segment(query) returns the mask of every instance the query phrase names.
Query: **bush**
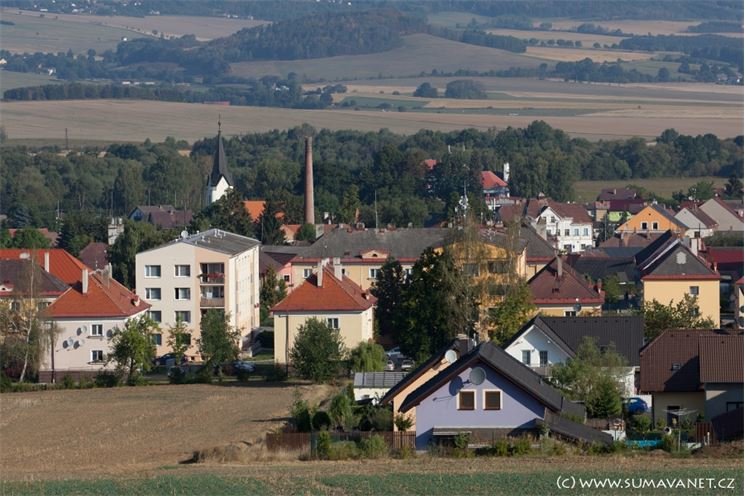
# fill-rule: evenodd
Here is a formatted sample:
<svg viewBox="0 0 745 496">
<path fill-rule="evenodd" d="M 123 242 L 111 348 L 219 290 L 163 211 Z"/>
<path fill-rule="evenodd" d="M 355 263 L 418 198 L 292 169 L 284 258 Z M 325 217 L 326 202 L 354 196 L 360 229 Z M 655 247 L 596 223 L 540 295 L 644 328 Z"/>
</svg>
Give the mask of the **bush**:
<svg viewBox="0 0 745 496">
<path fill-rule="evenodd" d="M 330 454 L 331 450 L 331 436 L 329 432 L 325 430 L 318 433 L 317 452 L 317 457 L 320 459 L 329 459 Z"/>
<path fill-rule="evenodd" d="M 364 457 L 373 459 L 386 457 L 389 453 L 389 449 L 385 439 L 381 436 L 376 434 L 360 441 L 360 449 Z"/>
<path fill-rule="evenodd" d="M 238 382 L 245 383 L 249 382 L 250 374 L 248 371 L 244 370 L 239 370 L 236 375 Z"/>
<path fill-rule="evenodd" d="M 0 371 L 0 392 L 7 392 L 11 390 L 12 386 L 12 382 L 11 380 L 4 372 Z"/>
<path fill-rule="evenodd" d="M 502 438 L 495 441 L 492 446 L 493 455 L 503 457 L 510 455 L 510 443 L 506 438 Z"/>
<path fill-rule="evenodd" d="M 531 450 L 532 444 L 531 439 L 527 436 L 523 436 L 516 439 L 512 442 L 511 451 L 512 456 L 519 456 L 528 454 Z"/>
<path fill-rule="evenodd" d="M 75 388 L 76 384 L 74 379 L 69 375 L 65 375 L 63 378 L 62 383 L 62 387 L 65 389 L 71 389 Z"/>
<path fill-rule="evenodd" d="M 277 364 L 268 369 L 265 375 L 265 380 L 268 382 L 282 382 L 287 380 L 288 375 L 285 367 Z"/>
<path fill-rule="evenodd" d="M 203 366 L 194 374 L 193 379 L 193 383 L 202 384 L 211 384 L 213 380 L 213 372 L 209 366 Z M 192 383 L 192 380 L 188 381 Z"/>
<path fill-rule="evenodd" d="M 461 432 L 456 435 L 454 439 L 454 443 L 455 447 L 453 451 L 453 454 L 455 457 L 462 458 L 473 456 L 474 452 L 469 450 L 470 437 L 470 433 Z"/>
<path fill-rule="evenodd" d="M 354 441 L 340 441 L 331 443 L 329 448 L 328 459 L 333 460 L 360 459 L 360 451 Z"/>
<path fill-rule="evenodd" d="M 412 458 L 417 455 L 416 454 L 414 449 L 408 446 L 405 446 L 396 451 L 396 457 L 402 459 L 407 459 Z"/>
<path fill-rule="evenodd" d="M 312 426 L 314 430 L 328 430 L 331 426 L 332 422 L 327 412 L 320 410 L 313 415 L 312 420 Z"/>
<path fill-rule="evenodd" d="M 95 387 L 96 385 L 93 379 L 92 379 L 88 377 L 84 377 L 79 380 L 79 381 L 77 385 L 78 389 L 90 389 Z"/>
<path fill-rule="evenodd" d="M 554 456 L 561 456 L 565 455 L 567 451 L 565 444 L 555 439 L 545 438 L 541 440 L 541 450 L 543 454 Z"/>
<path fill-rule="evenodd" d="M 662 438 L 662 446 L 661 446 L 664 451 L 671 452 L 675 451 L 676 447 L 676 441 L 672 435 L 664 435 Z"/>
<path fill-rule="evenodd" d="M 109 388 L 118 386 L 120 383 L 120 379 L 119 375 L 113 372 L 107 371 L 102 371 L 97 374 L 94 381 L 96 387 L 105 387 Z"/>
<path fill-rule="evenodd" d="M 150 384 L 148 380 L 144 377 L 141 375 L 136 375 L 127 380 L 127 385 L 130 386 L 143 386 L 148 385 Z"/>
<path fill-rule="evenodd" d="M 187 374 L 179 367 L 172 367 L 168 373 L 169 382 L 172 384 L 182 384 L 187 383 Z"/>
<path fill-rule="evenodd" d="M 371 419 L 372 425 L 373 430 L 380 431 L 391 431 L 393 427 L 392 413 L 389 409 L 385 408 L 377 408 L 373 415 Z"/>
<path fill-rule="evenodd" d="M 401 414 L 397 414 L 394 420 L 394 424 L 399 431 L 406 431 L 410 429 L 413 425 L 413 420 L 408 416 Z"/>
</svg>

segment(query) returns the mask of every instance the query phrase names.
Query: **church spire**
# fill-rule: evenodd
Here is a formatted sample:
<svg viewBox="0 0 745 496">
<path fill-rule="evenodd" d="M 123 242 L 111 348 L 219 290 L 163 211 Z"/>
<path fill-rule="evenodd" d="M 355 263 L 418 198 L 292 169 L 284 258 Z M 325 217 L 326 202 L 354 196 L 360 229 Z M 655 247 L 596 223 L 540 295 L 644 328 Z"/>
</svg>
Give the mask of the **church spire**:
<svg viewBox="0 0 745 496">
<path fill-rule="evenodd" d="M 208 185 L 214 187 L 218 185 L 221 177 L 224 177 L 230 187 L 233 185 L 233 179 L 227 167 L 227 163 L 223 141 L 221 135 L 221 118 L 219 115 L 218 122 L 217 144 L 213 162 L 213 166 L 208 181 Z"/>
</svg>

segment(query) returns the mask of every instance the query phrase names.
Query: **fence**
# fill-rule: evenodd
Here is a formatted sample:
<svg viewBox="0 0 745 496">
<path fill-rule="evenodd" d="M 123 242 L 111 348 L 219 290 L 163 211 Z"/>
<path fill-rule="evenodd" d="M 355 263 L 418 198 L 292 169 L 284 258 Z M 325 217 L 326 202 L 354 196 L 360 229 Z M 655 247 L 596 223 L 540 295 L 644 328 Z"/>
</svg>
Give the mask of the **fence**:
<svg viewBox="0 0 745 496">
<path fill-rule="evenodd" d="M 394 432 L 390 431 L 370 432 L 354 431 L 356 432 L 331 432 L 332 441 L 353 441 L 357 442 L 375 435 L 382 436 L 390 449 L 398 450 L 406 448 L 415 449 L 415 440 L 416 434 L 413 432 Z M 315 444 L 318 433 L 279 433 L 266 435 L 266 446 L 269 451 L 275 451 L 283 449 L 288 451 L 299 450 L 310 450 L 312 444 Z"/>
<path fill-rule="evenodd" d="M 704 444 L 708 445 L 712 445 L 717 444 L 717 441 L 715 431 L 712 422 L 697 422 L 695 425 L 695 441 Z"/>
</svg>

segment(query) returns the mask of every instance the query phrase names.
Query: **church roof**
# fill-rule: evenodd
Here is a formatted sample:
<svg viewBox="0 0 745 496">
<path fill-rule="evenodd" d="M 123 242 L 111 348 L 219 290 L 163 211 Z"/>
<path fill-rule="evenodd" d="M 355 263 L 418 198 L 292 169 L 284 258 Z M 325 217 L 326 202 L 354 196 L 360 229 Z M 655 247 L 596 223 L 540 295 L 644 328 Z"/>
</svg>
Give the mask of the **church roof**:
<svg viewBox="0 0 745 496">
<path fill-rule="evenodd" d="M 217 144 L 214 157 L 213 166 L 208 181 L 209 186 L 216 186 L 219 182 L 221 177 L 225 177 L 225 178 L 229 185 L 233 186 L 233 179 L 228 169 L 226 157 L 223 142 L 221 135 L 221 131 L 218 131 L 217 140 Z"/>
</svg>

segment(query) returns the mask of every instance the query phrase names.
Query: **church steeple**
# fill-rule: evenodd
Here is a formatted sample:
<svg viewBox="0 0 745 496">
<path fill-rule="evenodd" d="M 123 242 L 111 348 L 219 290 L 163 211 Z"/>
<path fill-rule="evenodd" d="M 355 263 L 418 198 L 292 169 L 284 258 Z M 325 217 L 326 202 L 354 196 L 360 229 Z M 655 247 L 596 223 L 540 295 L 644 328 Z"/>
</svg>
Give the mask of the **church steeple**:
<svg viewBox="0 0 745 496">
<path fill-rule="evenodd" d="M 229 189 L 233 187 L 233 179 L 228 169 L 224 146 L 221 134 L 221 120 L 219 116 L 218 121 L 218 129 L 216 149 L 214 154 L 212 170 L 207 178 L 206 199 L 206 204 L 209 205 L 223 196 Z"/>
</svg>

